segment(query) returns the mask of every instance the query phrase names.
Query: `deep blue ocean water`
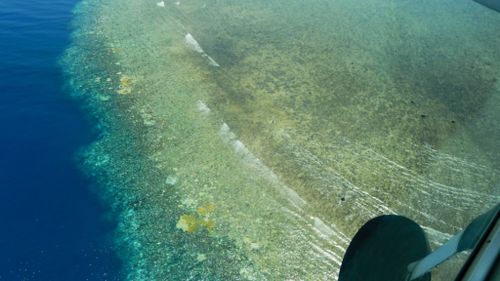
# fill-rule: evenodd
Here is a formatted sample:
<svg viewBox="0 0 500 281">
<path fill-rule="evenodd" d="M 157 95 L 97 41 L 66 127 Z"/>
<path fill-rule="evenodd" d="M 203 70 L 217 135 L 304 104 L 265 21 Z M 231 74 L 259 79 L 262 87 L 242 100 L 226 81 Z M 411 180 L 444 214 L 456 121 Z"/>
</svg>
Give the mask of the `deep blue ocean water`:
<svg viewBox="0 0 500 281">
<path fill-rule="evenodd" d="M 117 280 L 119 263 L 110 246 L 110 233 L 114 225 L 104 218 L 106 213 L 91 190 L 91 183 L 81 173 L 75 159 L 78 149 L 92 141 L 91 123 L 85 118 L 78 106 L 63 90 L 64 81 L 57 61 L 70 42 L 70 31 L 71 12 L 76 0 L 30 1 L 0 0 L 0 280 L 12 281 L 19 280 Z"/>
</svg>

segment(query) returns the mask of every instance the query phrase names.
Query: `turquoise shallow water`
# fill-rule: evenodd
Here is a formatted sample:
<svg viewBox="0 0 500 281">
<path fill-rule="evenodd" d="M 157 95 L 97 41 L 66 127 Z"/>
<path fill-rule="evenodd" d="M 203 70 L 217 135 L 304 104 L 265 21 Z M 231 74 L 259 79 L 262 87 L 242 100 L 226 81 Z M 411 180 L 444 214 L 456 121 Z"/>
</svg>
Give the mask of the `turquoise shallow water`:
<svg viewBox="0 0 500 281">
<path fill-rule="evenodd" d="M 66 69 L 75 94 L 85 99 L 88 110 L 100 120 L 101 136 L 86 152 L 84 168 L 101 183 L 101 195 L 112 206 L 120 223 L 115 236 L 130 280 L 335 280 L 344 251 L 360 225 L 377 215 L 394 213 L 408 216 L 423 226 L 434 249 L 467 224 L 469 220 L 495 204 L 500 199 L 498 150 L 500 93 L 500 15 L 470 1 L 427 1 L 420 3 L 404 1 L 213 1 L 82 1 L 76 12 L 73 44 L 65 56 Z M 435 272 L 436 281 L 452 275 L 459 260 Z"/>
</svg>

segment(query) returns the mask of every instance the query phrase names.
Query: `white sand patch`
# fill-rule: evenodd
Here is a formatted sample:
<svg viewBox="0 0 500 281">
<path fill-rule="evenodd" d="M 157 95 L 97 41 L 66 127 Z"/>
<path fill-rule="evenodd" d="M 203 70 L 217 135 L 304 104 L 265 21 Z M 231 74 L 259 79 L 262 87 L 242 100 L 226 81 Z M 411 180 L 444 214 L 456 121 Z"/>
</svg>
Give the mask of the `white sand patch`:
<svg viewBox="0 0 500 281">
<path fill-rule="evenodd" d="M 201 54 L 205 53 L 204 51 L 199 44 L 190 33 L 187 33 L 185 36 L 184 41 L 185 45 L 192 50 Z"/>
<path fill-rule="evenodd" d="M 219 67 L 220 66 L 214 59 L 207 55 L 206 56 L 208 60 L 209 64 L 210 65 L 215 67 Z"/>
<path fill-rule="evenodd" d="M 208 115 L 210 112 L 211 111 L 209 107 L 204 103 L 200 100 L 199 99 L 196 103 L 198 111 L 199 111 L 204 115 Z"/>
<path fill-rule="evenodd" d="M 187 33 L 184 38 L 184 44 L 190 49 L 200 54 L 208 60 L 209 65 L 216 67 L 219 67 L 220 65 L 204 51 L 200 45 L 190 33 Z"/>
</svg>

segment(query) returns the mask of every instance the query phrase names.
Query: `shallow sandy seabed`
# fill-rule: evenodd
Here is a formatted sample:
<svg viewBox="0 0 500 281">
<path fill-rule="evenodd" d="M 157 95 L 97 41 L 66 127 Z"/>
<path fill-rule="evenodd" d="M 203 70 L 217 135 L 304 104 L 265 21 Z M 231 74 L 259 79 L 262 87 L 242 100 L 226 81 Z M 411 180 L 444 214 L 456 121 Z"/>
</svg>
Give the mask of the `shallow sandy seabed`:
<svg viewBox="0 0 500 281">
<path fill-rule="evenodd" d="M 500 137 L 500 16 L 469 1 L 425 1 L 421 3 L 388 1 L 190 1 L 175 2 L 94 0 L 81 2 L 76 11 L 74 41 L 63 60 L 73 94 L 82 98 L 98 123 L 101 138 L 84 152 L 85 170 L 101 183 L 100 195 L 112 206 L 119 221 L 116 237 L 128 280 L 333 280 L 337 276 L 342 257 L 356 230 L 366 221 L 381 214 L 402 214 L 419 222 L 426 231 L 434 248 L 500 199 L 500 154 L 497 141 Z M 463 258 L 436 272 L 436 278 L 450 274 Z"/>
</svg>

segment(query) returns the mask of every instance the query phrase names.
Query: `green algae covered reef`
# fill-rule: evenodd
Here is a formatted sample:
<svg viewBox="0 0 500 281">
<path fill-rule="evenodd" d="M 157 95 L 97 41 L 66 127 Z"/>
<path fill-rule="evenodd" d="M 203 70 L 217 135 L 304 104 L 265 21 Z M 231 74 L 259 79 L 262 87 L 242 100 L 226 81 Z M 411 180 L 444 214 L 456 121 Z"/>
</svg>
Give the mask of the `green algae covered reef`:
<svg viewBox="0 0 500 281">
<path fill-rule="evenodd" d="M 100 138 L 83 152 L 82 163 L 86 172 L 100 183 L 99 195 L 111 206 L 119 223 L 115 234 L 116 244 L 125 265 L 123 270 L 124 280 L 335 280 L 347 245 L 360 225 L 381 214 L 403 214 L 421 224 L 435 248 L 500 199 L 500 15 L 469 1 L 364 1 L 188 0 L 171 1 L 121 0 L 84 0 L 75 11 L 73 42 L 63 59 L 69 85 L 97 122 Z M 436 271 L 437 278 L 453 272 L 453 266 Z"/>
</svg>

